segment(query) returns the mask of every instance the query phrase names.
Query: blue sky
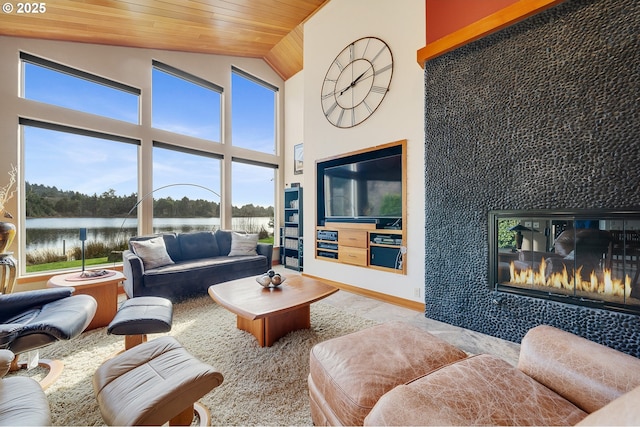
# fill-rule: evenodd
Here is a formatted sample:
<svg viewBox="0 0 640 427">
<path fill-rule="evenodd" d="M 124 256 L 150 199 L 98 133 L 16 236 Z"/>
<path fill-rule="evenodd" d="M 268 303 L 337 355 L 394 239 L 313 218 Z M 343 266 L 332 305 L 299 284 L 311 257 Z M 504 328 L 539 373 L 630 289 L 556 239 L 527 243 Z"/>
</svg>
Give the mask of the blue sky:
<svg viewBox="0 0 640 427">
<path fill-rule="evenodd" d="M 220 109 L 221 97 L 219 93 L 194 84 L 178 78 L 154 68 L 152 76 L 153 87 L 152 102 L 152 126 L 180 134 L 192 136 L 213 141 L 220 141 L 221 137 L 220 116 Z"/>
<path fill-rule="evenodd" d="M 52 186 L 59 189 L 99 195 L 111 189 L 115 190 L 117 195 L 128 195 L 137 191 L 137 145 L 25 126 L 25 181 Z M 220 96 L 217 92 L 179 79 L 164 72 L 153 70 L 153 126 L 177 133 L 214 141 L 220 141 Z M 138 98 L 134 95 L 26 63 L 25 98 L 134 123 L 138 122 Z M 270 90 L 234 74 L 232 78 L 232 88 L 225 89 L 227 96 L 232 96 L 232 134 L 235 145 L 274 154 L 274 93 Z M 204 186 L 220 193 L 220 160 L 156 148 L 154 152 L 154 188 L 177 183 L 191 183 Z M 273 170 L 235 163 L 232 170 L 232 202 L 236 207 L 251 203 L 263 206 L 274 205 Z M 192 186 L 176 186 L 157 193 L 158 197 L 186 197 L 220 201 L 209 192 Z"/>
</svg>

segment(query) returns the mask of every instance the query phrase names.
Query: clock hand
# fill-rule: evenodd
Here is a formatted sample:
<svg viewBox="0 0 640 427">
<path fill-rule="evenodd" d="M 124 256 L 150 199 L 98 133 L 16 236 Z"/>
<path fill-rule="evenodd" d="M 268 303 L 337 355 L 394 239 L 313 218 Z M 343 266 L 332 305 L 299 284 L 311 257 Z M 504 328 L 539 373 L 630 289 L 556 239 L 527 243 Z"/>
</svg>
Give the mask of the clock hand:
<svg viewBox="0 0 640 427">
<path fill-rule="evenodd" d="M 367 70 L 361 74 L 348 86 L 339 92 L 339 96 L 343 95 L 347 90 L 353 87 L 357 84 L 357 82 L 361 80 L 365 74 L 367 74 L 369 70 Z"/>
<path fill-rule="evenodd" d="M 345 92 L 353 86 L 353 84 L 348 85 L 346 88 L 342 89 L 344 90 L 338 91 L 338 96 L 342 96 Z"/>
<path fill-rule="evenodd" d="M 352 82 L 351 86 L 355 86 L 356 83 L 362 79 L 362 77 L 370 70 L 367 70 L 361 74 Z"/>
</svg>

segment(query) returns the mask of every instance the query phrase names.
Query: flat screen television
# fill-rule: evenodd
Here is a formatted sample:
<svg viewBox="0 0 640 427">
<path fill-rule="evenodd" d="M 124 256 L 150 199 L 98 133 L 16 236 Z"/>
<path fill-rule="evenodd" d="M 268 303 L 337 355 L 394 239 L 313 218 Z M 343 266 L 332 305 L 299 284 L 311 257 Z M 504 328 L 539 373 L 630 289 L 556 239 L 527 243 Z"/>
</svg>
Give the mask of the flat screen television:
<svg viewBox="0 0 640 427">
<path fill-rule="evenodd" d="M 385 148 L 317 162 L 317 225 L 324 225 L 331 222 L 356 222 L 375 223 L 377 228 L 401 228 L 402 211 L 403 179 L 403 145 L 395 145 Z"/>
</svg>

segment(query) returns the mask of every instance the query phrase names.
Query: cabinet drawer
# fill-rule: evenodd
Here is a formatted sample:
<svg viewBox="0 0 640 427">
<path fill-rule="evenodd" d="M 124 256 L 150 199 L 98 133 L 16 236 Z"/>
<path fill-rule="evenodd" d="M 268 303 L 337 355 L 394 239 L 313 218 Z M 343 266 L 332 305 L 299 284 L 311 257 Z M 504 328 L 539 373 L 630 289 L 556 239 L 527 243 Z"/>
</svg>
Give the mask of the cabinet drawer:
<svg viewBox="0 0 640 427">
<path fill-rule="evenodd" d="M 339 230 L 338 235 L 338 240 L 339 246 L 347 246 L 357 248 L 368 248 L 368 242 L 367 231 L 357 230 Z"/>
<path fill-rule="evenodd" d="M 339 246 L 338 255 L 338 259 L 340 262 L 350 264 L 362 266 L 367 266 L 368 258 L 368 249 Z"/>
</svg>

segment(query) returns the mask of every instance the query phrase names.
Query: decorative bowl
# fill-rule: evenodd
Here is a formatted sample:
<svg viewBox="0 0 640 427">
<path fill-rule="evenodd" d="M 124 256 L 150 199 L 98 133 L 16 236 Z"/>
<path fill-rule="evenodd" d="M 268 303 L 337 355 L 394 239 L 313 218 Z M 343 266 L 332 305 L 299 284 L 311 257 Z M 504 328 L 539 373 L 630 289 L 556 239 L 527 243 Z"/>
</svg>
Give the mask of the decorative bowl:
<svg viewBox="0 0 640 427">
<path fill-rule="evenodd" d="M 272 277 L 271 278 L 271 284 L 274 286 L 278 286 L 282 284 L 286 279 L 286 278 L 277 273 Z"/>
<path fill-rule="evenodd" d="M 276 272 L 271 278 L 268 274 L 263 274 L 263 275 L 256 277 L 256 281 L 262 286 L 266 288 L 277 287 L 281 285 L 286 279 Z"/>
</svg>

